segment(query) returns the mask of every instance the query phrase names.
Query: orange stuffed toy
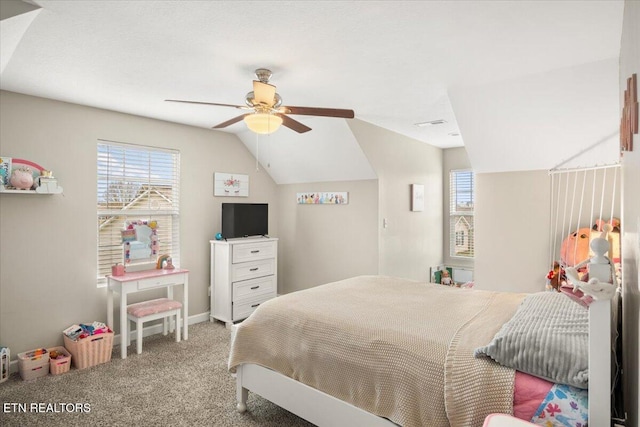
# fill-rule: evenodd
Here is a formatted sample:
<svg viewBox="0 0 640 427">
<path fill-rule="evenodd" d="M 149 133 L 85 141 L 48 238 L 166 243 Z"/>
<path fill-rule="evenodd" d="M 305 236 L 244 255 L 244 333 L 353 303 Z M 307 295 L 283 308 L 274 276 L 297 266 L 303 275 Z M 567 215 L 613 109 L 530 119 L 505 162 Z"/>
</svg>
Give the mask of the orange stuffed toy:
<svg viewBox="0 0 640 427">
<path fill-rule="evenodd" d="M 572 233 L 562 242 L 560 254 L 563 265 L 568 266 L 573 266 L 581 262 L 585 259 L 589 258 L 591 228 L 581 228 Z"/>
</svg>

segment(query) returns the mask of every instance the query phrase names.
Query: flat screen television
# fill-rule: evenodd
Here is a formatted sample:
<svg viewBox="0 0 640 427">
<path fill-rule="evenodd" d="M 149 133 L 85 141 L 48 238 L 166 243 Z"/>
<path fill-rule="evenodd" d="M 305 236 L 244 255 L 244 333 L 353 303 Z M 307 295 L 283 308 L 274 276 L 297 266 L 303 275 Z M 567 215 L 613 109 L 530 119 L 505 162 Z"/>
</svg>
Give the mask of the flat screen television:
<svg viewBox="0 0 640 427">
<path fill-rule="evenodd" d="M 268 235 L 268 204 L 264 203 L 222 203 L 222 237 L 226 239 L 253 236 Z"/>
</svg>

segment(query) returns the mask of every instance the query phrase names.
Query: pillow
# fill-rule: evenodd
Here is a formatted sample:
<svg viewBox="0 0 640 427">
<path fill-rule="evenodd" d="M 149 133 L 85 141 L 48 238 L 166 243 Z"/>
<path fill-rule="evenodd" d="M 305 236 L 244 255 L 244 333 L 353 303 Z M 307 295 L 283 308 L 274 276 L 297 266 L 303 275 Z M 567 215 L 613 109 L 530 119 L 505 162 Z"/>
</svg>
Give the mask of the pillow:
<svg viewBox="0 0 640 427">
<path fill-rule="evenodd" d="M 487 346 L 478 348 L 474 352 L 475 357 L 487 356 L 504 366 L 557 383 L 570 385 L 584 389 L 588 388 L 588 309 L 574 302 L 564 294 L 555 292 L 542 292 L 526 296 L 514 315 L 499 331 Z"/>
</svg>

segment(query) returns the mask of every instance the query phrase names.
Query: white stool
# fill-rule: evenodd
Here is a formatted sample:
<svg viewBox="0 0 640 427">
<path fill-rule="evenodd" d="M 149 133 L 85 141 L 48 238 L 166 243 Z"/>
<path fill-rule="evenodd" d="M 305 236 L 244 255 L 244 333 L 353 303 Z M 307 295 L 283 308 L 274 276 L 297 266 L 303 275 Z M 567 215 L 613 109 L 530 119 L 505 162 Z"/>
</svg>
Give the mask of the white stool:
<svg viewBox="0 0 640 427">
<path fill-rule="evenodd" d="M 171 317 L 175 316 L 176 327 L 175 328 L 175 341 L 180 343 L 180 313 L 182 306 L 180 302 L 165 298 L 160 298 L 155 300 L 145 301 L 127 306 L 127 316 L 129 321 L 127 327 L 127 346 L 131 345 L 131 323 L 135 321 L 136 325 L 137 340 L 136 344 L 137 348 L 137 354 L 141 354 L 142 350 L 143 328 L 143 323 L 163 318 L 163 335 L 167 335 L 168 331 L 168 324 Z M 173 324 L 171 328 L 173 333 Z"/>
</svg>

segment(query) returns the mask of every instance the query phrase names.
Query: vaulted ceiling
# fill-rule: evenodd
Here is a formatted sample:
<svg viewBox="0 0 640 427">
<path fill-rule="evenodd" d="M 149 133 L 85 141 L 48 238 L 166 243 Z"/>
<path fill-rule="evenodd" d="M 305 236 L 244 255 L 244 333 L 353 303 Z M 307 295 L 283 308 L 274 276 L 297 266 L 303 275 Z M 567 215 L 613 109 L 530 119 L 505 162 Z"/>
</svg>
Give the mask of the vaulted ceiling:
<svg viewBox="0 0 640 427">
<path fill-rule="evenodd" d="M 168 103 L 168 98 L 242 105 L 259 66 L 273 70 L 272 82 L 287 105 L 354 109 L 356 118 L 441 148 L 466 146 L 475 170 L 488 172 L 552 167 L 591 145 L 614 146 L 618 117 L 618 62 L 624 2 L 620 1 L 133 1 L 33 0 L 24 13 L 13 12 L 12 1 L 2 1 L 0 89 L 207 128 L 241 114 L 234 108 Z M 374 174 L 344 120 L 298 116 L 293 117 L 314 130 L 300 135 L 284 127 L 268 137 L 270 144 L 270 172 L 277 183 L 369 178 Z M 218 132 L 234 132 L 254 152 L 256 138 L 241 121 Z M 347 165 L 332 171 L 320 170 L 338 157 Z M 414 124 L 443 119 L 442 125 L 419 127 Z M 286 158 L 310 162 L 308 168 Z"/>
</svg>

